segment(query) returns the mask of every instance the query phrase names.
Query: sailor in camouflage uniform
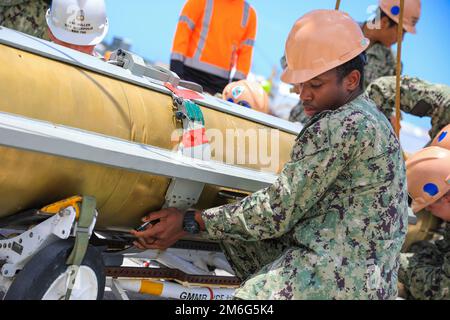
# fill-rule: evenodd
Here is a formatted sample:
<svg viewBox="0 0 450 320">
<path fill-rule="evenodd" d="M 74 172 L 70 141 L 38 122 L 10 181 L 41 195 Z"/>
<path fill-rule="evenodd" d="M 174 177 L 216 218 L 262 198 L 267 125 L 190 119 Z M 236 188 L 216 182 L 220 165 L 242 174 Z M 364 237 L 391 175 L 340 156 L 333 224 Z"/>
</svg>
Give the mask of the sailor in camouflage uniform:
<svg viewBox="0 0 450 320">
<path fill-rule="evenodd" d="M 396 63 L 391 49 L 386 47 L 380 43 L 375 43 L 366 51 L 367 57 L 367 64 L 365 70 L 365 87 L 367 87 L 370 83 L 379 78 L 385 76 L 396 76 Z"/>
<path fill-rule="evenodd" d="M 431 117 L 432 127 L 429 133 L 431 137 L 435 137 L 441 129 L 450 123 L 450 87 L 442 84 L 434 84 L 412 77 L 404 76 L 401 80 L 400 94 L 401 98 L 401 110 L 407 113 L 417 116 L 422 117 L 426 116 Z M 383 113 L 389 118 L 395 111 L 396 85 L 396 81 L 395 77 L 382 77 L 373 82 L 366 91 L 369 96 Z"/>
<path fill-rule="evenodd" d="M 204 238 L 220 241 L 231 264 L 239 277 L 245 281 L 236 292 L 236 297 L 242 299 L 394 299 L 397 294 L 397 278 L 400 252 L 407 230 L 407 198 L 404 163 L 401 155 L 399 143 L 387 119 L 363 93 L 361 78 L 364 66 L 362 55 L 368 44 L 359 27 L 347 14 L 333 10 L 316 10 L 305 15 L 296 22 L 286 43 L 288 66 L 282 77 L 283 81 L 296 85 L 307 108 L 316 109 L 316 113 L 297 137 L 291 156 L 274 184 L 247 197 L 239 202 L 203 211 L 185 212 L 172 208 L 149 214 L 143 221 L 161 221 L 141 232 L 131 231 L 139 239 L 135 244 L 138 248 L 165 249 L 190 232 L 195 233 L 202 229 Z M 337 67 L 331 62 L 346 54 L 347 60 Z M 325 65 L 316 66 L 313 62 L 319 55 Z M 334 50 L 327 50 L 326 45 L 332 41 Z M 299 48 L 311 48 L 307 53 Z"/>
<path fill-rule="evenodd" d="M 412 207 L 415 213 L 425 208 L 432 214 L 446 223 L 442 239 L 434 242 L 422 241 L 413 244 L 408 253 L 401 254 L 401 266 L 399 272 L 399 280 L 406 290 L 405 298 L 410 299 L 431 300 L 450 299 L 450 124 L 436 136 L 430 147 L 424 149 L 414 155 L 407 161 L 408 185 L 409 192 L 413 200 Z"/>
<path fill-rule="evenodd" d="M 12 29 L 40 38 L 47 40 L 49 40 L 47 33 L 47 25 L 45 17 L 47 11 L 50 6 L 51 0 L 0 0 L 0 25 Z"/>
<path fill-rule="evenodd" d="M 364 34 L 370 40 L 371 44 L 366 51 L 367 60 L 367 64 L 365 68 L 364 82 L 365 88 L 373 81 L 381 77 L 388 76 L 396 76 L 396 60 L 391 48 L 397 41 L 397 34 L 399 18 L 399 0 L 380 0 L 376 18 L 372 21 L 360 24 Z M 407 0 L 405 3 L 404 24 L 404 28 L 406 32 L 416 34 L 416 25 L 420 17 L 420 0 Z M 309 118 L 305 113 L 301 102 L 291 110 L 289 121 L 305 124 Z"/>
<path fill-rule="evenodd" d="M 380 77 L 392 75 L 396 75 L 396 64 L 391 49 L 386 47 L 380 43 L 375 43 L 367 49 L 366 53 L 367 65 L 365 66 L 364 79 L 365 86 L 367 86 L 374 80 Z M 289 118 L 289 121 L 294 122 L 299 122 L 304 125 L 310 118 L 307 114 L 305 114 L 302 102 L 300 101 L 291 111 Z"/>
<path fill-rule="evenodd" d="M 421 241 L 412 245 L 408 253 L 401 254 L 401 266 L 399 272 L 399 280 L 404 286 L 406 290 L 406 299 L 429 300 L 441 300 L 443 299 L 450 300 L 450 224 L 448 221 L 444 229 L 443 239 L 438 240 L 434 243 L 426 241 Z"/>
<path fill-rule="evenodd" d="M 368 65 L 365 74 L 365 88 L 373 81 L 384 76 L 396 76 L 396 59 L 392 51 L 391 47 L 398 42 L 398 27 L 400 11 L 400 0 L 380 0 L 376 15 L 374 19 L 361 24 L 361 27 L 365 36 L 370 39 L 371 45 L 366 52 Z M 416 25 L 419 20 L 421 12 L 421 0 L 406 0 L 404 9 L 403 26 L 405 33 L 416 34 Z"/>
</svg>

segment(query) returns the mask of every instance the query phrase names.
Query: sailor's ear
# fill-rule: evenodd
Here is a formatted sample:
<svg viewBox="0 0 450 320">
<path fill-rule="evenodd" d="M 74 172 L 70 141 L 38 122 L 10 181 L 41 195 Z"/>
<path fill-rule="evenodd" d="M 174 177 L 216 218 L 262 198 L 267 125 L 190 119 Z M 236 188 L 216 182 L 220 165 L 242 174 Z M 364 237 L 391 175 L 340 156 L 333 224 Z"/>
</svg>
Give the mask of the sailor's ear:
<svg viewBox="0 0 450 320">
<path fill-rule="evenodd" d="M 444 197 L 443 197 L 450 206 L 450 191 L 448 192 L 447 193 Z"/>
<path fill-rule="evenodd" d="M 390 19 L 386 16 L 383 16 L 380 20 L 381 31 L 382 30 L 383 30 L 387 29 L 391 27 Z M 393 28 L 395 26 L 394 24 Z"/>
<path fill-rule="evenodd" d="M 344 79 L 343 84 L 345 89 L 350 92 L 357 90 L 360 86 L 361 77 L 361 73 L 357 70 L 352 70 Z"/>
</svg>

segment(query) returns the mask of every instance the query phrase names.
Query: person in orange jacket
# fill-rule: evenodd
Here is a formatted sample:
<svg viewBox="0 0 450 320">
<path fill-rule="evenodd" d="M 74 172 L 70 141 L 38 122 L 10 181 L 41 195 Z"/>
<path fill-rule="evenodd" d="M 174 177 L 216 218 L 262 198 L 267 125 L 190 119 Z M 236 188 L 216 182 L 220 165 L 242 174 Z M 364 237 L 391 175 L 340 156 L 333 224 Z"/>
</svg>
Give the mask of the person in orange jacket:
<svg viewBox="0 0 450 320">
<path fill-rule="evenodd" d="M 173 44 L 170 69 L 178 74 L 182 79 L 195 82 L 203 86 L 205 91 L 212 94 L 221 93 L 228 83 L 246 78 L 250 70 L 257 25 L 257 18 L 255 10 L 244 0 L 187 0 L 180 16 Z M 235 68 L 235 75 L 231 74 Z"/>
</svg>

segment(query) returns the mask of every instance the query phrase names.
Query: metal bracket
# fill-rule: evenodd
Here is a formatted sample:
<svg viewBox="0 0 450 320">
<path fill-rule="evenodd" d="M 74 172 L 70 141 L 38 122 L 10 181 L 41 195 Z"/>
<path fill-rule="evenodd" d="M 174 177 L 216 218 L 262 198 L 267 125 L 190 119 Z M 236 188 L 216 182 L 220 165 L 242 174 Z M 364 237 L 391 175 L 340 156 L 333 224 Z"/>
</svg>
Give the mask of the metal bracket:
<svg viewBox="0 0 450 320">
<path fill-rule="evenodd" d="M 164 207 L 175 207 L 181 210 L 185 210 L 191 207 L 197 203 L 205 185 L 204 183 L 191 181 L 185 179 L 173 178 L 166 193 Z M 188 133 L 192 130 L 200 130 L 204 129 L 204 120 L 203 115 L 199 107 L 193 102 L 174 95 L 173 94 L 174 106 L 177 110 L 175 114 L 178 120 L 182 121 L 183 127 L 183 134 Z M 203 144 L 186 148 L 181 143 L 179 146 L 179 152 L 188 157 L 206 160 L 210 160 L 211 156 L 211 152 L 209 144 Z"/>
<path fill-rule="evenodd" d="M 155 80 L 165 83 L 168 82 L 175 88 L 179 86 L 201 93 L 203 93 L 203 89 L 201 85 L 192 82 L 181 80 L 179 76 L 174 72 L 163 67 L 146 64 L 143 58 L 137 55 L 122 49 L 118 49 L 112 53 L 109 62 L 128 70 L 134 75 L 142 77 L 147 77 L 150 81 Z"/>
<path fill-rule="evenodd" d="M 72 207 L 68 207 L 59 213 L 21 234 L 12 238 L 0 241 L 0 260 L 5 260 L 6 262 L 1 269 L 1 274 L 5 277 L 14 277 L 17 270 L 21 270 L 28 260 L 43 248 L 53 242 L 59 239 L 67 239 L 69 236 L 76 217 L 76 210 Z"/>
<path fill-rule="evenodd" d="M 205 184 L 182 179 L 172 179 L 165 197 L 166 201 L 164 207 L 175 207 L 181 210 L 185 210 L 191 207 L 197 203 Z"/>
</svg>

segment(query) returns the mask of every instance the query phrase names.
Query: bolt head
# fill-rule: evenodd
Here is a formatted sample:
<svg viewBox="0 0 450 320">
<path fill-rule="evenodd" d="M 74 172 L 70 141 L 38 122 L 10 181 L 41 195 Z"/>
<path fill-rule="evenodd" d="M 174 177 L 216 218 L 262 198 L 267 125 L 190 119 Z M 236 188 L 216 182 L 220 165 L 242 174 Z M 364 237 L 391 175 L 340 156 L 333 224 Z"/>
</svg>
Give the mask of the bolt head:
<svg viewBox="0 0 450 320">
<path fill-rule="evenodd" d="M 175 115 L 178 120 L 181 120 L 186 118 L 185 114 L 183 112 L 179 111 L 177 111 Z"/>
</svg>

